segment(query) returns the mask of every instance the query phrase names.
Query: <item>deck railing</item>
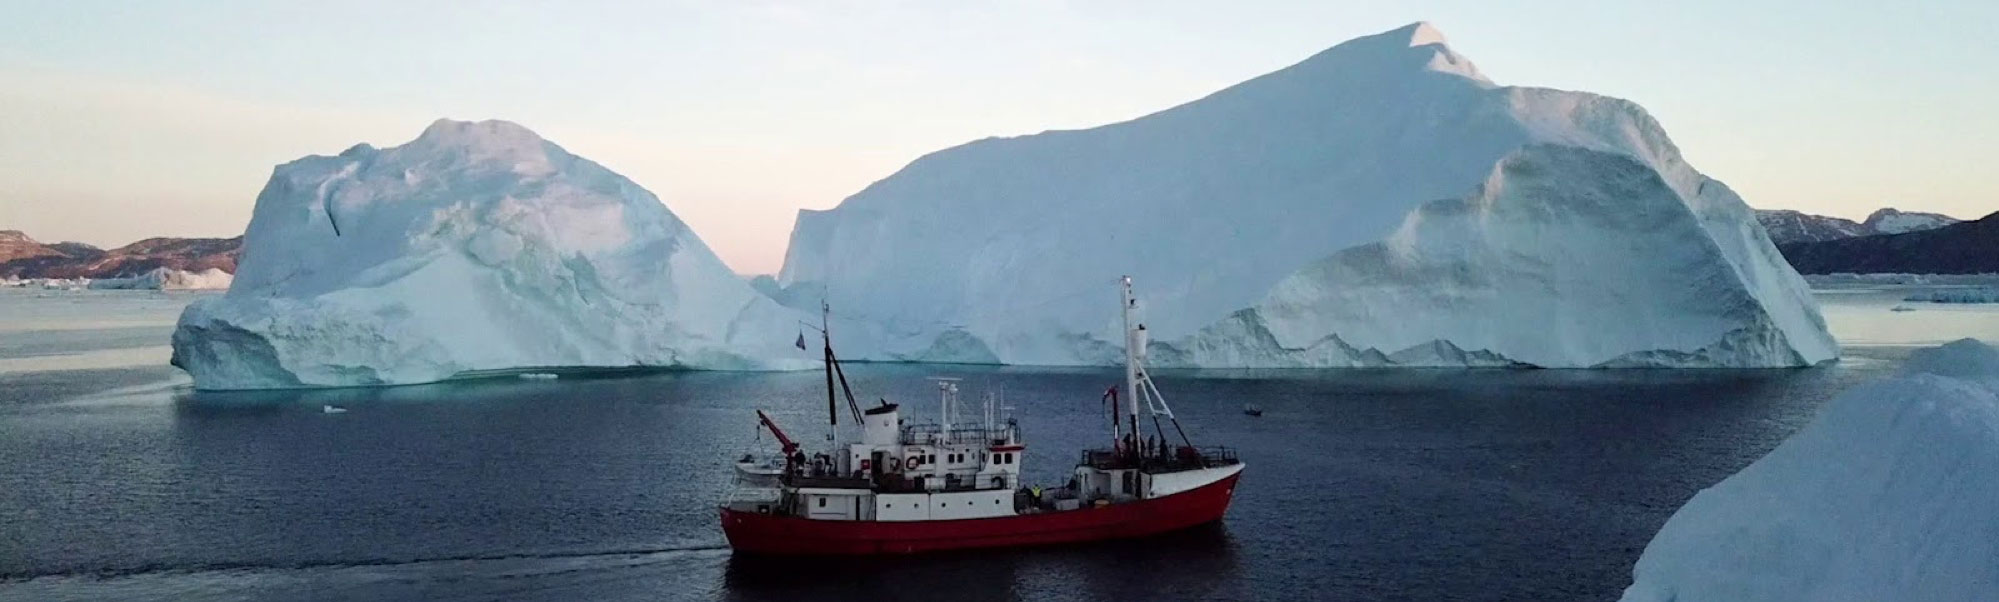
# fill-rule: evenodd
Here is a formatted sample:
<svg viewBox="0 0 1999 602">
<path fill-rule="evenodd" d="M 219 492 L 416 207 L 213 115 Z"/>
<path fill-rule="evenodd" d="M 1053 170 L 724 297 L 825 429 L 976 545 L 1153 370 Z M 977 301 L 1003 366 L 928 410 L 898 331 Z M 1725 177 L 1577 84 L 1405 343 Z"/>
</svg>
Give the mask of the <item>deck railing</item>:
<svg viewBox="0 0 1999 602">
<path fill-rule="evenodd" d="M 1101 448 L 1084 450 L 1078 463 L 1100 469 L 1121 469 L 1134 468 L 1172 470 L 1186 470 L 1231 465 L 1240 463 L 1234 449 L 1222 446 L 1180 446 L 1165 448 L 1147 453 L 1133 453 Z"/>
<path fill-rule="evenodd" d="M 943 431 L 940 425 L 932 424 L 907 425 L 901 434 L 900 441 L 902 445 L 976 444 L 996 445 L 1005 443 L 1009 439 L 1008 427 L 991 428 L 975 427 L 954 428 L 947 432 Z"/>
</svg>

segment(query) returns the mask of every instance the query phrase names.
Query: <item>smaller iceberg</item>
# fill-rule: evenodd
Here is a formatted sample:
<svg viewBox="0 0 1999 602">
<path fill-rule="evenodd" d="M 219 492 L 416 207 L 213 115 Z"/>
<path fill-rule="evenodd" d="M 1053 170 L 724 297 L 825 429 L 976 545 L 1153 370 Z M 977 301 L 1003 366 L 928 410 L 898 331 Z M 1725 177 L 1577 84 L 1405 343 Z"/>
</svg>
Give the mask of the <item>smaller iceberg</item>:
<svg viewBox="0 0 1999 602">
<path fill-rule="evenodd" d="M 1933 290 L 1908 296 L 1903 301 L 1954 304 L 1982 304 L 1999 303 L 1999 287 L 1981 286 L 1979 287 L 1949 288 Z"/>
<path fill-rule="evenodd" d="M 1676 512 L 1649 544 L 1634 568 L 1634 582 L 1622 595 L 1625 601 L 1999 600 L 1999 458 L 1999 349 L 1969 338 L 1913 354 L 1901 375 L 1857 388 L 1832 399 L 1815 420 L 1763 458 L 1694 497 Z"/>
<path fill-rule="evenodd" d="M 226 290 L 232 285 L 233 275 L 216 267 L 196 272 L 160 267 L 136 276 L 98 279 L 89 281 L 88 289 L 104 290 Z"/>
<path fill-rule="evenodd" d="M 183 312 L 173 335 L 173 364 L 187 370 L 200 390 L 411 384 L 527 367 L 683 368 L 734 370 L 783 369 L 810 365 L 790 347 L 797 318 L 743 282 L 653 194 L 623 176 L 565 150 L 515 123 L 439 120 L 408 144 L 380 149 L 361 144 L 335 156 L 311 156 L 277 167 L 258 199 L 243 243 L 243 259 L 227 294 L 197 299 Z"/>
</svg>

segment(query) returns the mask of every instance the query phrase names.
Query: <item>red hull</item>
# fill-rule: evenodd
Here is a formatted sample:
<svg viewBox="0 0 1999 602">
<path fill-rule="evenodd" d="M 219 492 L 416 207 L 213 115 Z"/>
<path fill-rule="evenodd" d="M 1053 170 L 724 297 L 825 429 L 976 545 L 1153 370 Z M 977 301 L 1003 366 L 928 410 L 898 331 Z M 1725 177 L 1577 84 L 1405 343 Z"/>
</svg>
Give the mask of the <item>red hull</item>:
<svg viewBox="0 0 1999 602">
<path fill-rule="evenodd" d="M 899 554 L 962 549 L 1040 545 L 1136 537 L 1178 530 L 1219 520 L 1227 509 L 1240 474 L 1233 474 L 1204 486 L 1159 498 L 1097 508 L 993 518 L 899 522 L 814 520 L 721 510 L 723 530 L 732 548 L 741 553 L 784 555 L 856 555 Z"/>
</svg>

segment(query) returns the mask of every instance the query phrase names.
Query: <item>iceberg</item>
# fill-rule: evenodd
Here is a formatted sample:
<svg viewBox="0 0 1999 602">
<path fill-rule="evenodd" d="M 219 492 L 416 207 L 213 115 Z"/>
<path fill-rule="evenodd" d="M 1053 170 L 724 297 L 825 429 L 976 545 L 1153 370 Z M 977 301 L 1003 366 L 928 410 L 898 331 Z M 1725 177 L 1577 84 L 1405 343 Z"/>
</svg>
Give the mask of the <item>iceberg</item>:
<svg viewBox="0 0 1999 602">
<path fill-rule="evenodd" d="M 183 312 L 173 336 L 173 363 L 189 371 L 199 389 L 407 384 L 436 381 L 467 373 L 537 367 L 643 367 L 714 369 L 795 369 L 809 366 L 791 346 L 796 325 L 794 313 L 751 289 L 652 194 L 618 174 L 570 153 L 514 123 L 439 120 L 406 145 L 382 149 L 360 144 L 336 156 L 311 156 L 278 167 L 257 200 L 234 282 L 225 295 L 196 300 Z"/>
<path fill-rule="evenodd" d="M 982 140 L 927 155 L 831 208 L 799 213 L 774 298 L 801 308 L 824 299 L 854 321 L 874 325 L 861 355 L 870 359 L 1065 365 L 1114 363 L 1120 338 L 1102 299 L 1120 273 L 1138 278 L 1157 308 L 1145 317 L 1162 364 L 1202 367 L 1399 365 L 1668 366 L 1803 366 L 1834 358 L 1838 351 L 1803 280 L 1783 261 L 1749 207 L 1727 187 L 1690 167 L 1656 121 L 1631 102 L 1586 93 L 1496 85 L 1426 22 L 1339 44 L 1294 65 L 1157 113 L 1097 128 Z M 1657 230 L 1636 219 L 1663 219 Z"/>
<path fill-rule="evenodd" d="M 161 267 L 136 276 L 113 278 L 92 279 L 87 286 L 91 289 L 191 290 L 221 290 L 230 288 L 233 275 L 216 267 L 198 271 L 190 271 Z"/>
<path fill-rule="evenodd" d="M 1970 339 L 1916 352 L 1898 376 L 1851 390 L 1829 401 L 1815 420 L 1755 463 L 1696 495 L 1669 519 L 1635 564 L 1633 584 L 1622 595 L 1626 602 L 1733 600 L 1785 601 L 1852 600 L 1999 600 L 1999 468 L 1999 349 Z"/>
<path fill-rule="evenodd" d="M 1904 297 L 1904 301 L 1950 304 L 1984 304 L 1999 303 L 1999 287 L 1985 286 L 1937 289 Z"/>
<path fill-rule="evenodd" d="M 1627 154 L 1536 143 L 1505 156 L 1470 196 L 1421 205 L 1386 240 L 1341 251 L 1286 278 L 1258 305 L 1155 353 L 1165 362 L 1199 366 L 1426 366 L 1683 367 L 1801 365 L 1829 358 L 1830 343 L 1823 343 L 1809 356 L 1791 343 L 1781 323 L 1743 282 L 1699 217 L 1653 169 Z"/>
</svg>

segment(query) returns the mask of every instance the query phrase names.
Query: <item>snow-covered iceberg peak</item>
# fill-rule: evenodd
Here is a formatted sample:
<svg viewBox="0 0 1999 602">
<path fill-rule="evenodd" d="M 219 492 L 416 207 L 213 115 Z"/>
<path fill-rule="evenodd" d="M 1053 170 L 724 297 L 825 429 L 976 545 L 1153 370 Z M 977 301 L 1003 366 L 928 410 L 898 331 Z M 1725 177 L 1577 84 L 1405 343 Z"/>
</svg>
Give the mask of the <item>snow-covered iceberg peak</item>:
<svg viewBox="0 0 1999 602">
<path fill-rule="evenodd" d="M 1451 49 L 1443 33 L 1429 22 L 1417 22 L 1378 36 L 1384 42 L 1402 41 L 1408 48 L 1415 49 L 1413 55 L 1423 60 L 1423 67 L 1431 71 L 1458 75 L 1481 82 L 1491 83 L 1471 61 Z"/>
<path fill-rule="evenodd" d="M 1441 30 L 1426 22 L 1417 22 L 1387 32 L 1353 39 L 1334 46 L 1281 71 L 1266 76 L 1278 79 L 1313 78 L 1325 83 L 1344 82 L 1365 82 L 1378 86 L 1401 85 L 1394 82 L 1436 74 L 1448 75 L 1482 87 L 1493 85 L 1468 58 L 1453 50 Z"/>
<path fill-rule="evenodd" d="M 510 122 L 441 120 L 409 144 L 383 149 L 360 144 L 336 156 L 312 156 L 279 166 L 257 200 L 238 272 L 228 295 L 198 301 L 187 309 L 174 336 L 175 363 L 188 370 L 203 389 L 430 382 L 468 371 L 554 366 L 681 366 L 715 368 L 762 368 L 788 365 L 785 310 L 748 288 L 651 192 Z"/>
<path fill-rule="evenodd" d="M 1999 350 L 1978 341 L 1963 340 L 1914 354 L 1900 376 L 1852 389 L 1828 402 L 1814 421 L 1757 462 L 1698 494 L 1677 511 L 1645 549 L 1623 598 L 1629 602 L 1726 600 L 1797 601 L 1842 600 L 1999 600 L 1999 449 Z"/>
</svg>

